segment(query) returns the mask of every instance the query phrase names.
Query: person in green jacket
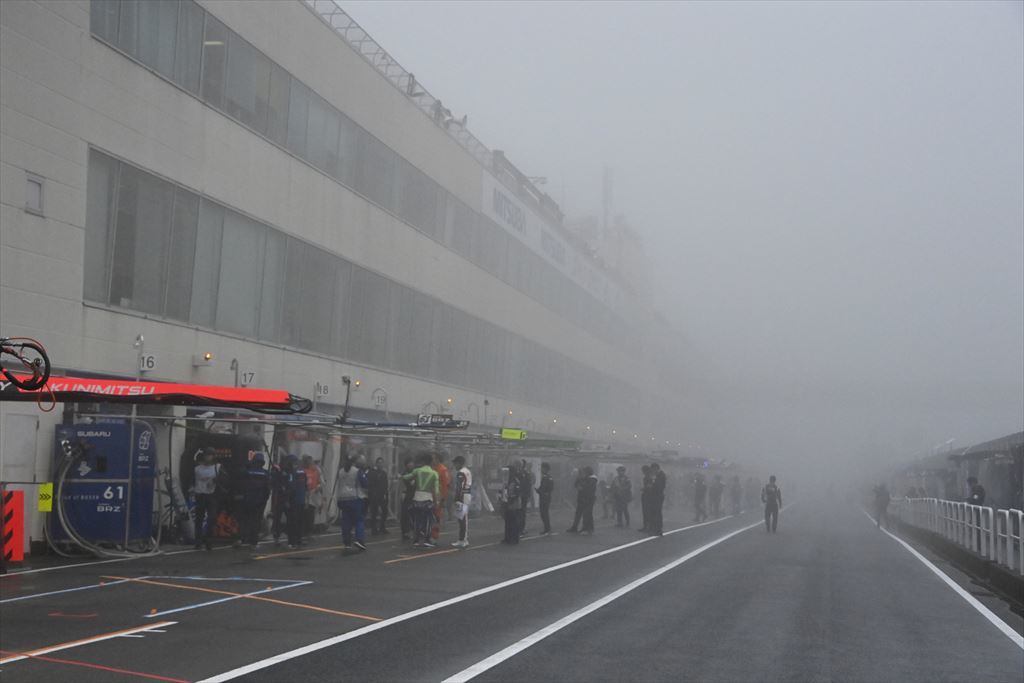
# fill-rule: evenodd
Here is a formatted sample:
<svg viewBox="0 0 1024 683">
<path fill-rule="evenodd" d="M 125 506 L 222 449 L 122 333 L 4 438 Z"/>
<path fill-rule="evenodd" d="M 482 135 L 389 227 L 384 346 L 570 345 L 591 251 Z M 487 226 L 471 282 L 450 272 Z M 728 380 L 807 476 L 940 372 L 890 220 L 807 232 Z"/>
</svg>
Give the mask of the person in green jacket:
<svg viewBox="0 0 1024 683">
<path fill-rule="evenodd" d="M 434 507 L 440 500 L 439 494 L 440 490 L 438 474 L 432 467 L 432 457 L 430 453 L 421 453 L 416 458 L 416 468 L 401 477 L 404 481 L 413 482 L 414 488 L 412 507 L 412 514 L 414 522 L 414 547 L 422 547 L 431 548 L 436 546 L 430 536 L 431 521 L 434 511 Z"/>
</svg>

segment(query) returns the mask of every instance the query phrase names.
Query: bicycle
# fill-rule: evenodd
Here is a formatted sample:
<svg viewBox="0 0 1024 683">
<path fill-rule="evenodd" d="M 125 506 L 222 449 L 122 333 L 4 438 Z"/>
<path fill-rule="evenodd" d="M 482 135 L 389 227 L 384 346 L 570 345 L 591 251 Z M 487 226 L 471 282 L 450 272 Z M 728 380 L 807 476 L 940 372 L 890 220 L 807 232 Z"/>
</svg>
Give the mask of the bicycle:
<svg viewBox="0 0 1024 683">
<path fill-rule="evenodd" d="M 25 337 L 13 337 L 9 338 L 0 338 L 0 359 L 7 354 L 16 359 L 22 370 L 28 377 L 18 374 L 0 365 L 0 372 L 4 377 L 17 387 L 26 391 L 35 391 L 44 388 L 50 376 L 51 364 L 45 349 L 41 343 L 34 339 Z"/>
</svg>

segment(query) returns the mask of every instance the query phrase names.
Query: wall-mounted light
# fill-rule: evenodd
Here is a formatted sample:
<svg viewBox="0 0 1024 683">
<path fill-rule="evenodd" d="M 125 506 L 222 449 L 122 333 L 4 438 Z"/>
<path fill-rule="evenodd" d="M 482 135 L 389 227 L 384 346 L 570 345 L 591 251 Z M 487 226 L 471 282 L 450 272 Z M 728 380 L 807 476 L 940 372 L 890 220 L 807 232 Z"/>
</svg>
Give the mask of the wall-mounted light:
<svg viewBox="0 0 1024 683">
<path fill-rule="evenodd" d="M 448 397 L 446 400 L 447 405 L 450 406 L 454 403 L 454 398 L 452 397 Z"/>
<path fill-rule="evenodd" d="M 633 436 L 634 439 L 638 438 L 638 434 L 634 433 Z"/>
<path fill-rule="evenodd" d="M 508 409 L 507 413 L 509 417 L 513 415 L 513 413 L 512 409 Z"/>
<path fill-rule="evenodd" d="M 617 434 L 617 430 L 613 429 L 612 431 L 612 435 L 616 435 Z"/>
<path fill-rule="evenodd" d="M 558 421 L 557 418 L 553 418 L 552 421 L 553 424 L 557 424 Z"/>
<path fill-rule="evenodd" d="M 194 355 L 192 365 L 196 367 L 212 366 L 214 363 L 214 355 L 210 352 L 202 352 L 204 353 Z"/>
<path fill-rule="evenodd" d="M 586 428 L 587 431 L 590 431 L 591 430 L 591 426 L 589 425 L 587 425 Z"/>
<path fill-rule="evenodd" d="M 358 389 L 360 388 L 362 383 L 360 379 L 355 379 L 352 384 L 353 384 L 353 389 Z"/>
</svg>

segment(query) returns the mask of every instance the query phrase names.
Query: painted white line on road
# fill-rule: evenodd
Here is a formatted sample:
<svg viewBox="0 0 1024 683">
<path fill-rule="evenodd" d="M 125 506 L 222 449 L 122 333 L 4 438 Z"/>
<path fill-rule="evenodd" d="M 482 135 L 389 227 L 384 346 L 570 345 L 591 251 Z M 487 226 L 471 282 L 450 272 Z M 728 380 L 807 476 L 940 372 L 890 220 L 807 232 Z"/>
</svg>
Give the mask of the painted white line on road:
<svg viewBox="0 0 1024 683">
<path fill-rule="evenodd" d="M 656 540 L 658 536 L 649 536 L 644 538 L 555 565 L 478 589 L 465 594 L 427 605 L 417 609 L 292 650 L 198 681 L 197 683 L 217 683 L 234 679 L 262 669 L 336 645 L 449 606 L 453 605 L 551 573 L 639 545 Z M 731 517 L 723 517 L 718 519 L 691 525 L 665 532 L 665 536 L 691 529 L 705 526 L 723 521 Z"/>
<path fill-rule="evenodd" d="M 995 626 L 1015 644 L 1020 648 L 1024 650 L 1024 636 L 1018 633 L 962 587 L 915 549 L 896 535 L 883 528 L 879 527 L 882 531 L 895 540 L 920 561 L 970 605 Z M 862 509 L 863 513 L 874 523 L 876 521 L 867 511 Z"/>
<path fill-rule="evenodd" d="M 54 595 L 80 591 L 110 586 L 118 584 L 124 583 L 128 580 L 116 580 L 101 583 L 40 593 L 14 597 L 0 600 L 0 604 L 4 604 L 14 602 L 32 599 Z"/>
<path fill-rule="evenodd" d="M 131 628 L 60 644 L 41 648 L 30 651 L 20 653 L 0 659 L 0 665 L 5 665 L 13 662 L 85 645 L 149 630 L 173 625 L 179 622 L 168 621 Z"/>
<path fill-rule="evenodd" d="M 573 623 L 699 555 L 711 548 L 747 530 L 760 526 L 764 523 L 759 521 L 721 537 L 702 546 L 587 605 L 522 639 L 506 648 L 482 660 L 444 680 L 443 683 L 460 683 L 470 680 L 534 645 Z"/>
</svg>

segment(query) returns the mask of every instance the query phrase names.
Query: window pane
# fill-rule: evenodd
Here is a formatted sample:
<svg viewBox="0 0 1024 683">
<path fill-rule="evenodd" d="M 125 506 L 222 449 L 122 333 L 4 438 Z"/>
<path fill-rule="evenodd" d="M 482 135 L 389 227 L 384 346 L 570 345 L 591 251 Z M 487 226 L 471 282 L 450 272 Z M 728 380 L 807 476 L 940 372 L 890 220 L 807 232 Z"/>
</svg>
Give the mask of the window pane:
<svg viewBox="0 0 1024 683">
<path fill-rule="evenodd" d="M 175 194 L 174 211 L 171 232 L 165 311 L 166 317 L 187 322 L 189 318 L 199 204 L 199 196 L 178 187 Z"/>
<path fill-rule="evenodd" d="M 356 361 L 378 366 L 385 366 L 387 354 L 387 340 L 391 282 L 383 277 L 354 265 L 351 277 L 351 294 L 349 298 L 348 341 L 348 355 Z"/>
<path fill-rule="evenodd" d="M 395 153 L 374 137 L 364 132 L 360 137 L 358 149 L 358 158 L 355 177 L 355 189 L 375 203 L 389 210 L 395 210 L 394 193 Z"/>
<path fill-rule="evenodd" d="M 366 133 L 343 113 L 340 117 L 339 150 L 339 164 L 338 173 L 335 177 L 344 184 L 350 187 L 355 187 L 356 168 L 358 161 L 358 148 L 360 137 Z"/>
<path fill-rule="evenodd" d="M 309 104 L 313 93 L 300 82 L 293 78 L 291 82 L 289 103 L 287 138 L 287 148 L 295 154 L 303 158 L 307 158 L 306 135 L 309 112 Z"/>
<path fill-rule="evenodd" d="M 217 329 L 252 337 L 256 336 L 263 257 L 265 226 L 231 211 L 225 211 L 224 218 L 220 274 L 217 299 L 216 324 Z"/>
<path fill-rule="evenodd" d="M 339 117 L 337 111 L 318 95 L 313 94 L 310 100 L 307 139 L 307 152 L 309 161 L 316 167 L 333 176 L 338 175 L 338 159 Z"/>
<path fill-rule="evenodd" d="M 223 108 L 224 89 L 226 68 L 229 30 L 220 22 L 211 15 L 207 14 L 205 23 L 203 47 L 202 72 L 202 84 L 201 88 L 202 96 L 208 103 L 219 108 Z"/>
<path fill-rule="evenodd" d="M 271 68 L 268 108 L 268 120 L 266 133 L 269 139 L 282 146 L 286 146 L 287 132 L 290 82 L 291 76 L 279 66 L 272 63 Z"/>
<path fill-rule="evenodd" d="M 270 63 L 268 59 L 235 33 L 229 32 L 229 56 L 228 60 L 224 102 L 224 112 L 261 133 L 266 132 L 270 77 Z"/>
<path fill-rule="evenodd" d="M 172 214 L 174 190 L 172 184 L 126 165 L 122 165 L 118 195 L 118 204 L 110 298 L 110 303 L 125 308 L 162 315 L 165 278 L 166 247 Z"/>
<path fill-rule="evenodd" d="M 301 290 L 303 276 L 302 272 L 305 250 L 309 248 L 306 244 L 293 238 L 287 238 L 286 252 L 285 293 L 292 292 L 297 292 Z M 281 315 L 281 341 L 286 345 L 298 347 L 301 334 L 301 324 L 300 307 L 293 305 L 283 305 Z"/>
<path fill-rule="evenodd" d="M 302 287 L 296 304 L 300 307 L 301 328 L 300 347 L 326 353 L 331 353 L 331 344 L 332 318 L 336 288 L 337 258 L 324 250 L 308 247 L 304 253 Z"/>
<path fill-rule="evenodd" d="M 131 55 L 137 56 L 137 51 L 139 27 L 139 0 L 123 0 L 120 4 L 119 25 L 116 45 L 121 49 Z"/>
<path fill-rule="evenodd" d="M 259 338 L 271 341 L 280 341 L 281 311 L 282 296 L 285 288 L 286 238 L 282 233 L 272 229 L 267 231 L 260 301 Z"/>
<path fill-rule="evenodd" d="M 351 291 L 351 273 L 354 267 L 352 264 L 342 259 L 336 259 L 337 274 L 336 279 L 336 288 L 334 296 L 334 309 L 331 344 L 331 351 L 334 356 L 348 358 L 347 345 L 348 329 L 350 325 L 349 314 L 349 303 Z"/>
<path fill-rule="evenodd" d="M 214 325 L 219 277 L 223 219 L 224 211 L 222 207 L 203 198 L 200 204 L 190 312 L 191 323 L 212 328 Z"/>
<path fill-rule="evenodd" d="M 198 94 L 199 90 L 200 70 L 203 36 L 204 11 L 191 0 L 182 0 L 178 17 L 178 25 L 173 80 L 178 84 L 193 93 Z"/>
<path fill-rule="evenodd" d="M 84 298 L 99 302 L 108 302 L 107 291 L 110 274 L 110 265 L 109 261 L 110 249 L 111 223 L 114 213 L 113 205 L 117 175 L 118 162 L 103 154 L 90 150 L 88 162 L 87 193 L 87 210 L 85 236 L 85 246 Z"/>
<path fill-rule="evenodd" d="M 91 32 L 111 43 L 117 43 L 118 18 L 120 9 L 119 0 L 93 0 L 90 4 L 90 28 Z"/>
<path fill-rule="evenodd" d="M 177 0 L 146 0 L 138 2 L 127 2 L 122 5 L 119 44 L 125 51 L 135 56 L 144 64 L 169 77 L 173 75 L 178 6 Z"/>
</svg>

